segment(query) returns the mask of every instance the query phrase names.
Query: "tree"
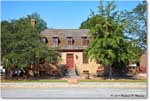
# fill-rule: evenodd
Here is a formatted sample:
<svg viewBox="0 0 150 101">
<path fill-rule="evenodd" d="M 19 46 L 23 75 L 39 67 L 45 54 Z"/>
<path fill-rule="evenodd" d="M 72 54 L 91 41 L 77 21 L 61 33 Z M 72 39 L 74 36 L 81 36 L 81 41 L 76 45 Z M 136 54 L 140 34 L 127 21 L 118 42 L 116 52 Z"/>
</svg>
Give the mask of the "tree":
<svg viewBox="0 0 150 101">
<path fill-rule="evenodd" d="M 143 2 L 137 5 L 133 10 L 129 12 L 128 10 L 125 14 L 127 20 L 128 26 L 127 25 L 125 30 L 127 34 L 128 32 L 128 36 L 130 36 L 130 38 L 134 40 L 139 47 L 144 51 L 145 51 L 147 47 L 146 48 L 146 43 L 147 29 L 146 14 L 146 1 L 143 1 Z"/>
<path fill-rule="evenodd" d="M 80 29 L 90 29 L 94 27 L 95 27 L 96 24 L 101 22 L 100 21 L 100 20 L 98 15 L 95 15 L 93 11 L 91 9 L 91 13 L 90 18 L 88 16 L 88 19 L 86 21 L 82 22 L 79 28 Z"/>
<path fill-rule="evenodd" d="M 87 49 L 85 50 L 88 57 L 88 58 L 93 59 L 94 59 L 99 63 L 109 68 L 109 75 L 111 79 L 112 77 L 112 67 L 114 63 L 124 63 L 128 64 L 130 62 L 128 61 L 134 60 L 138 57 L 137 56 L 132 50 L 132 42 L 127 39 L 125 37 L 123 32 L 126 25 L 125 20 L 120 17 L 120 12 L 119 12 L 115 10 L 116 6 L 115 7 L 114 1 L 110 2 L 109 1 L 104 9 L 103 5 L 101 0 L 99 7 L 99 12 L 96 16 L 99 17 L 95 20 L 99 23 L 95 23 L 97 24 L 91 28 L 89 33 L 91 41 Z M 94 16 L 96 15 L 92 15 Z M 91 17 L 93 18 L 95 17 Z M 97 20 L 98 18 L 98 22 Z"/>
<path fill-rule="evenodd" d="M 31 24 L 30 20 L 31 20 L 29 16 L 25 18 L 21 18 L 18 20 L 6 21 L 2 21 L 1 24 L 2 36 L 1 34 L 2 44 L 2 62 L 5 68 L 21 68 L 28 67 L 30 63 L 31 64 L 36 64 L 40 63 L 41 60 L 43 60 L 51 62 L 57 62 L 58 60 L 58 56 L 59 54 L 57 50 L 52 48 L 47 47 L 47 45 L 42 42 L 41 37 L 39 31 L 43 29 L 40 28 L 46 28 L 41 24 L 36 26 L 42 26 L 40 27 L 33 27 Z M 39 20 L 41 19 L 39 18 L 38 18 Z"/>
</svg>

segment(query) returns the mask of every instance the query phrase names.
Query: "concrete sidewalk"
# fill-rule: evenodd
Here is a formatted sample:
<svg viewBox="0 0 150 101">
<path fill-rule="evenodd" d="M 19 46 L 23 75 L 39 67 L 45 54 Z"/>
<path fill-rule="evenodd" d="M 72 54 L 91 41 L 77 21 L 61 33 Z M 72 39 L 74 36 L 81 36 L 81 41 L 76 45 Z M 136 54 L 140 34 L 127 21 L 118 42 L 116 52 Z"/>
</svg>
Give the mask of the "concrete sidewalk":
<svg viewBox="0 0 150 101">
<path fill-rule="evenodd" d="M 146 82 L 80 82 L 76 84 L 70 84 L 66 82 L 58 82 L 60 83 L 52 82 L 41 82 L 43 83 L 33 82 L 23 83 L 19 82 L 21 83 L 1 83 L 0 88 L 61 88 L 72 87 L 91 88 L 95 87 L 100 88 L 146 88 L 147 86 Z"/>
</svg>

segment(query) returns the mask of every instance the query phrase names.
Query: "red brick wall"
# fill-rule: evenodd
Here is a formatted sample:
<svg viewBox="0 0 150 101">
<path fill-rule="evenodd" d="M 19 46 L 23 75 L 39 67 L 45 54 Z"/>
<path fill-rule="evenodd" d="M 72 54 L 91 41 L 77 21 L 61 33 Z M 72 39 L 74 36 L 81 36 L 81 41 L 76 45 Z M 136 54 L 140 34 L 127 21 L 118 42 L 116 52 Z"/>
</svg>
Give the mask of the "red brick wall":
<svg viewBox="0 0 150 101">
<path fill-rule="evenodd" d="M 140 58 L 140 67 L 139 68 L 140 72 L 145 73 L 146 73 L 147 61 L 147 56 L 146 52 L 142 54 Z"/>
</svg>

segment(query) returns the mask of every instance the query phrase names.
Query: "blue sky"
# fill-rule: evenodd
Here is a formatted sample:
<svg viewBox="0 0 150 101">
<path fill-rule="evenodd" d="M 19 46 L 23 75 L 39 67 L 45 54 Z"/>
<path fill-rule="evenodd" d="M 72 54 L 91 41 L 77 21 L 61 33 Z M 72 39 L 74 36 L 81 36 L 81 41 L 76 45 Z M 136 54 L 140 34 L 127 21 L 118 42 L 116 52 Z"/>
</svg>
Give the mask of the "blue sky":
<svg viewBox="0 0 150 101">
<path fill-rule="evenodd" d="M 1 1 L 1 20 L 5 20 L 18 19 L 22 17 L 26 17 L 26 15 L 31 14 L 36 11 L 39 15 L 40 13 L 41 18 L 45 20 L 47 23 L 48 28 L 67 29 L 78 29 L 82 21 L 86 20 L 90 13 L 90 9 L 91 9 L 95 12 L 97 12 L 97 6 L 99 5 L 99 1 L 44 1 L 46 2 L 40 1 Z M 130 11 L 138 5 L 138 4 L 143 1 L 116 1 L 118 11 L 119 10 L 126 10 Z M 107 2 L 104 2 L 104 6 L 106 3 Z"/>
</svg>

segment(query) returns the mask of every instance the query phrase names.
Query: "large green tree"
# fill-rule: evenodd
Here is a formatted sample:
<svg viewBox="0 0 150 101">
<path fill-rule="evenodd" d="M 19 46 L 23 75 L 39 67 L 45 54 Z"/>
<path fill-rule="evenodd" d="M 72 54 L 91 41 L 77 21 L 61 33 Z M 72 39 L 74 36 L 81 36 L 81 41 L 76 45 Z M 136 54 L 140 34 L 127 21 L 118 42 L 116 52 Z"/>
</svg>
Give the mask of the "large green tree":
<svg viewBox="0 0 150 101">
<path fill-rule="evenodd" d="M 89 45 L 87 49 L 86 50 L 87 56 L 91 59 L 96 59 L 97 62 L 104 65 L 104 66 L 109 68 L 109 73 L 110 79 L 112 76 L 112 68 L 113 64 L 117 63 L 121 63 L 128 64 L 130 60 L 131 61 L 137 59 L 137 55 L 132 51 L 132 42 L 127 39 L 124 34 L 124 29 L 126 25 L 126 21 L 121 16 L 121 12 L 119 12 L 115 10 L 116 6 L 115 7 L 114 1 L 110 2 L 107 2 L 107 3 L 106 7 L 103 7 L 103 3 L 101 0 L 99 7 L 98 6 L 99 12 L 97 15 L 92 15 L 94 16 L 90 19 L 95 18 L 96 23 L 95 26 L 91 27 L 89 34 L 91 40 Z"/>
<path fill-rule="evenodd" d="M 1 44 L 2 50 L 1 48 L 2 54 L 2 62 L 4 67 L 7 68 L 19 68 L 28 67 L 30 63 L 31 64 L 37 64 L 42 60 L 46 60 L 50 62 L 57 62 L 58 60 L 58 51 L 55 50 L 55 49 L 47 47 L 47 45 L 41 41 L 40 31 L 46 28 L 44 21 L 41 19 L 39 15 L 35 17 L 37 18 L 34 18 L 39 20 L 36 20 L 36 24 L 35 27 L 32 26 L 30 21 L 32 17 L 33 13 L 31 16 L 29 15 L 26 17 L 18 19 L 20 20 L 2 21 L 1 24 Z M 41 22 L 38 22 L 39 21 Z"/>
</svg>

